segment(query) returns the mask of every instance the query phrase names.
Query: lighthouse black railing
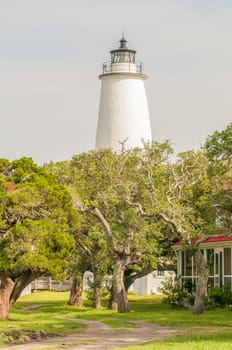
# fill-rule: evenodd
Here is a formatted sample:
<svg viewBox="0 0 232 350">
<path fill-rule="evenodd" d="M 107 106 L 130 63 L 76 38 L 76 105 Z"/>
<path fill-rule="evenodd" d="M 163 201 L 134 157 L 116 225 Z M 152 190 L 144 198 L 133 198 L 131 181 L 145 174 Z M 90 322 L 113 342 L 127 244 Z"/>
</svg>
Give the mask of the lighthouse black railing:
<svg viewBox="0 0 232 350">
<path fill-rule="evenodd" d="M 125 62 L 117 63 L 117 64 L 110 62 L 106 62 L 104 63 L 103 64 L 103 73 L 101 74 L 118 73 L 122 72 L 137 73 L 142 74 L 143 72 L 143 66 L 142 62 L 137 62 L 133 63 Z"/>
</svg>

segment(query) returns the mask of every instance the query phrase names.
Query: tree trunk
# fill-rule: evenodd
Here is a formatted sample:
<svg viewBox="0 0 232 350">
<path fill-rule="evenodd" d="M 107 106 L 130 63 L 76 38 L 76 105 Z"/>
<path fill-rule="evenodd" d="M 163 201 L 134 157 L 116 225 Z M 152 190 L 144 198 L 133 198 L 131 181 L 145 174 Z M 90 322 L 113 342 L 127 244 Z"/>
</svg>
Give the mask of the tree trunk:
<svg viewBox="0 0 232 350">
<path fill-rule="evenodd" d="M 92 287 L 92 293 L 93 299 L 92 297 L 93 303 L 93 308 L 98 309 L 102 308 L 101 307 L 101 292 L 102 280 L 103 278 L 98 266 L 98 265 L 94 259 L 92 257 L 92 261 L 91 265 L 93 274 L 93 282 L 91 283 Z"/>
<path fill-rule="evenodd" d="M 110 295 L 108 307 L 109 310 L 118 310 L 117 302 L 114 287 L 113 289 L 113 284 L 110 290 Z"/>
<path fill-rule="evenodd" d="M 1 280 L 0 289 L 0 319 L 3 320 L 7 320 L 9 315 L 10 309 L 10 296 L 14 287 L 14 281 L 9 278 L 5 278 L 7 279 Z"/>
<path fill-rule="evenodd" d="M 196 294 L 193 310 L 195 314 L 201 314 L 204 312 L 205 306 L 205 298 L 207 291 L 208 278 L 209 274 L 208 267 L 204 257 L 199 248 L 197 250 L 194 255 L 196 265 L 197 273 Z"/>
<path fill-rule="evenodd" d="M 96 287 L 94 287 L 93 290 L 93 295 L 94 299 L 93 304 L 93 308 L 98 309 L 102 308 L 101 307 L 101 297 L 100 299 L 101 292 L 100 288 Z"/>
<path fill-rule="evenodd" d="M 83 273 L 80 273 L 78 277 L 73 278 L 72 287 L 71 285 L 70 295 L 68 303 L 68 305 L 72 306 L 76 306 L 81 307 L 83 306 L 82 291 L 83 293 Z"/>
<path fill-rule="evenodd" d="M 26 270 L 21 274 L 19 278 L 15 281 L 13 290 L 10 297 L 10 307 L 12 307 L 16 301 L 20 296 L 25 287 L 26 287 L 33 281 L 37 278 L 42 275 L 42 273 L 38 271 L 37 272 L 30 270 Z"/>
<path fill-rule="evenodd" d="M 15 281 L 10 277 L 7 274 L 3 273 L 0 274 L 0 319 L 2 320 L 6 320 L 8 319 L 10 310 L 14 304 L 21 294 L 24 288 L 28 285 L 36 278 L 40 276 L 42 274 L 39 272 L 34 272 L 30 270 L 25 270 Z"/>
<path fill-rule="evenodd" d="M 114 268 L 113 275 L 113 287 L 116 298 L 118 308 L 118 312 L 122 313 L 126 312 L 130 312 L 130 307 L 128 302 L 127 295 L 124 284 L 124 274 L 126 263 L 126 259 L 121 258 L 116 261 Z"/>
</svg>

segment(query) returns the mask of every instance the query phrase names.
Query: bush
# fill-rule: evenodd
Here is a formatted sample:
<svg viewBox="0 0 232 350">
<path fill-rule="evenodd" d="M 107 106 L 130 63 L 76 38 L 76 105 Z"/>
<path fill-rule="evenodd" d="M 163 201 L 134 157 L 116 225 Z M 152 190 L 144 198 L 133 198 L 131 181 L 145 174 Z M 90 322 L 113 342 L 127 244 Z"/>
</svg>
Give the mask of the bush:
<svg viewBox="0 0 232 350">
<path fill-rule="evenodd" d="M 187 298 L 189 293 L 188 293 L 187 289 L 183 288 L 180 287 L 178 282 L 175 278 L 174 282 L 172 278 L 169 278 L 162 282 L 162 286 L 160 289 L 160 290 L 166 297 L 164 300 L 164 302 L 166 302 L 172 306 L 175 307 L 182 307 L 183 305 L 183 300 Z"/>
<path fill-rule="evenodd" d="M 222 286 L 224 287 L 220 288 L 215 287 L 210 290 L 208 294 L 208 306 L 212 308 L 219 307 L 225 307 L 232 304 L 232 292 L 229 286 Z"/>
<path fill-rule="evenodd" d="M 193 284 L 191 280 L 186 280 L 183 284 L 183 288 L 188 292 L 186 293 L 193 295 L 193 293 L 197 292 L 196 291 L 196 285 L 194 283 Z"/>
</svg>

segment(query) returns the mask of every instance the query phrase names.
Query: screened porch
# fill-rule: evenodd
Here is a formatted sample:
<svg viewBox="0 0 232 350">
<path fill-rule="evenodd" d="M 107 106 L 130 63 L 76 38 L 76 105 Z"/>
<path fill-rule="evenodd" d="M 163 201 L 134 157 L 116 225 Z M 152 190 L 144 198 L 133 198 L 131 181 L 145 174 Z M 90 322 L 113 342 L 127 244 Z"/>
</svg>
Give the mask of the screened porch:
<svg viewBox="0 0 232 350">
<path fill-rule="evenodd" d="M 208 288 L 216 287 L 220 288 L 225 285 L 229 286 L 232 291 L 232 238 L 222 237 L 211 237 L 206 240 L 200 244 L 200 248 L 203 255 L 207 263 L 209 270 Z M 194 285 L 196 284 L 197 274 L 197 270 L 192 253 L 192 252 L 183 245 L 181 243 L 177 243 L 174 247 L 176 252 L 178 261 L 177 268 L 177 275 L 181 285 L 191 284 Z"/>
</svg>

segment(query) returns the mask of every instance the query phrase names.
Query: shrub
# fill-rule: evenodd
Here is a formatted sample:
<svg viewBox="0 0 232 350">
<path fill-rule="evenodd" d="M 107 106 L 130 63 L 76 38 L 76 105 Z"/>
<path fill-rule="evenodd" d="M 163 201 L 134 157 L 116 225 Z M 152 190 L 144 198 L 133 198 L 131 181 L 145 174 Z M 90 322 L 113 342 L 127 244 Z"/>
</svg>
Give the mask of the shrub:
<svg viewBox="0 0 232 350">
<path fill-rule="evenodd" d="M 210 290 L 208 294 L 208 306 L 212 308 L 217 307 L 224 307 L 232 304 L 232 292 L 229 286 L 222 286 L 224 287 L 220 288 L 215 287 Z"/>
<path fill-rule="evenodd" d="M 175 307 L 179 307 L 183 306 L 183 300 L 188 297 L 188 293 L 186 289 L 180 287 L 178 282 L 175 278 L 174 282 L 172 278 L 169 278 L 162 282 L 162 286 L 160 289 L 160 290 L 166 297 L 164 300 L 164 302 L 166 302 L 172 306 Z"/>
</svg>

